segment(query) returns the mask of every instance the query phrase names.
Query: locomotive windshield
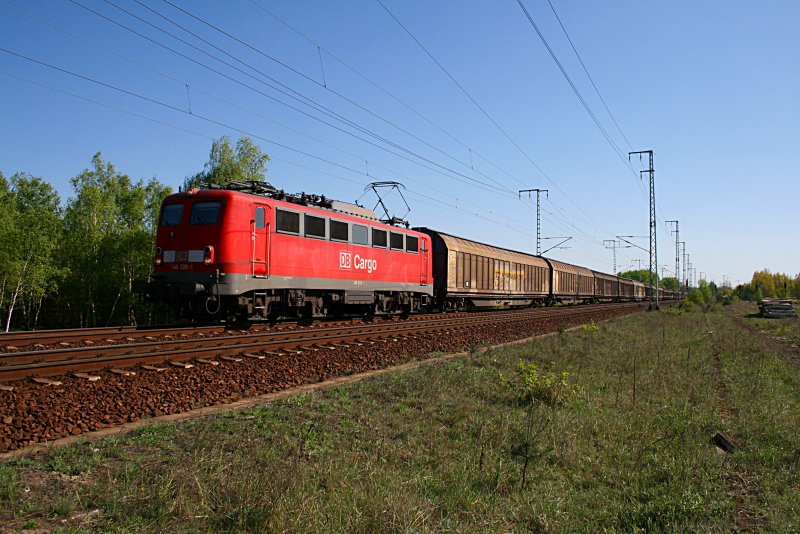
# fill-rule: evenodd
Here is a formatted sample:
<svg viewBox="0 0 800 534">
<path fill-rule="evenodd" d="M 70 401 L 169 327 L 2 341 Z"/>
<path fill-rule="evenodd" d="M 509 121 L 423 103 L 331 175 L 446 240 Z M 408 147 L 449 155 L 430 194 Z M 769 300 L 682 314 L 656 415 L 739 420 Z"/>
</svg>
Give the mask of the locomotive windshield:
<svg viewBox="0 0 800 534">
<path fill-rule="evenodd" d="M 218 222 L 221 209 L 221 202 L 196 202 L 192 207 L 190 222 L 190 224 L 197 225 L 202 225 L 215 224 Z"/>
<path fill-rule="evenodd" d="M 161 220 L 161 226 L 176 226 L 180 224 L 184 207 L 183 204 L 171 204 L 164 207 Z"/>
</svg>

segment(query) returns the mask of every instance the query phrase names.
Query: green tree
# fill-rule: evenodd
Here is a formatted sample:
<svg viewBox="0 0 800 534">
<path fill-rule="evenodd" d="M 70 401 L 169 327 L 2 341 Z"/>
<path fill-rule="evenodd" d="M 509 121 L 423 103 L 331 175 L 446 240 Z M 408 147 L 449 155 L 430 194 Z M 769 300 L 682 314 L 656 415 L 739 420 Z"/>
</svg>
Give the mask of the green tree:
<svg viewBox="0 0 800 534">
<path fill-rule="evenodd" d="M 125 310 L 125 320 L 130 323 L 136 322 L 131 286 L 133 279 L 146 277 L 149 271 L 158 207 L 170 190 L 155 179 L 146 184 L 141 180 L 135 183 L 128 176 L 117 171 L 113 164 L 104 162 L 101 154 L 97 153 L 92 159 L 92 165 L 71 180 L 75 195 L 68 201 L 65 214 L 65 228 L 64 251 L 69 263 L 69 277 L 65 286 L 68 307 L 81 326 L 92 326 L 102 323 L 120 322 L 122 318 L 114 319 L 120 310 Z"/>
<path fill-rule="evenodd" d="M 234 147 L 229 137 L 224 136 L 219 139 L 213 141 L 208 162 L 204 165 L 204 170 L 186 178 L 183 185 L 184 190 L 204 184 L 224 185 L 231 181 L 265 181 L 266 163 L 271 160 L 249 137 L 240 137 Z"/>
<path fill-rule="evenodd" d="M 11 177 L 10 187 L 0 193 L 6 197 L 4 204 L 12 214 L 12 220 L 8 222 L 8 214 L 3 216 L 4 221 L 0 225 L 4 234 L 4 277 L 2 282 L 3 292 L 7 291 L 5 330 L 9 331 L 16 308 L 22 308 L 26 324 L 29 328 L 37 323 L 43 300 L 47 294 L 56 290 L 60 271 L 54 260 L 54 255 L 62 233 L 60 199 L 53 187 L 42 179 L 25 173 L 16 173 Z"/>
<path fill-rule="evenodd" d="M 693 290 L 689 293 L 689 300 L 694 303 L 701 306 L 713 304 L 714 300 L 714 296 L 711 288 L 706 280 L 702 279 L 698 282 L 698 287 Z"/>
<path fill-rule="evenodd" d="M 767 268 L 763 270 L 754 272 L 751 282 L 754 291 L 759 288 L 764 298 L 770 298 L 775 296 L 776 292 L 775 281 L 773 275 Z"/>
<path fill-rule="evenodd" d="M 8 288 L 11 283 L 10 279 L 15 256 L 15 249 L 16 245 L 15 240 L 16 203 L 13 198 L 9 183 L 0 172 L 0 204 L 3 208 L 0 213 L 0 309 L 5 309 L 6 305 L 6 296 Z"/>
<path fill-rule="evenodd" d="M 618 273 L 618 276 L 625 278 L 642 282 L 646 284 L 650 284 L 650 271 L 646 269 L 641 269 L 637 270 L 631 270 Z M 653 273 L 653 284 L 659 279 L 657 273 Z"/>
<path fill-rule="evenodd" d="M 759 302 L 764 299 L 763 293 L 762 292 L 760 288 L 756 288 L 755 292 L 752 297 L 754 301 Z"/>
<path fill-rule="evenodd" d="M 673 291 L 679 291 L 680 287 L 678 280 L 674 277 L 666 277 L 660 280 L 660 286 L 668 290 Z"/>
</svg>

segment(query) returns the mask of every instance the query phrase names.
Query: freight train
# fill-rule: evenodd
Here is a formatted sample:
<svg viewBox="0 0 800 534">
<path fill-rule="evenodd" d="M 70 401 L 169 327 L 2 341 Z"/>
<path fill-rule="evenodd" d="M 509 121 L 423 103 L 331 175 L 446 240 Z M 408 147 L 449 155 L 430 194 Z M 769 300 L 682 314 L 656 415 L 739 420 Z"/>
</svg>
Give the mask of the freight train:
<svg viewBox="0 0 800 534">
<path fill-rule="evenodd" d="M 150 279 L 137 283 L 134 290 L 152 301 L 168 304 L 182 316 L 212 318 L 275 318 L 279 316 L 318 317 L 353 313 L 371 315 L 408 314 L 423 311 L 443 311 L 473 308 L 549 306 L 558 303 L 595 303 L 645 300 L 653 289 L 642 283 L 547 258 L 485 244 L 428 228 L 409 228 L 380 221 L 371 209 L 314 195 L 289 195 L 264 182 L 232 182 L 226 185 L 191 189 L 168 196 L 161 207 Z M 660 300 L 678 299 L 679 294 L 658 288 Z"/>
</svg>

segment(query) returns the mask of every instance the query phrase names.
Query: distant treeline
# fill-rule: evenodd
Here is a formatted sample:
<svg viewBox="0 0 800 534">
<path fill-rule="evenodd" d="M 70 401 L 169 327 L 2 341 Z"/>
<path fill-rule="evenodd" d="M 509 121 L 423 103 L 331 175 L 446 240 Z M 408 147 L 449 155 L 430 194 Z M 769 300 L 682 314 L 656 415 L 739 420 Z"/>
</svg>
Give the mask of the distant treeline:
<svg viewBox="0 0 800 534">
<path fill-rule="evenodd" d="M 734 297 L 743 300 L 759 301 L 765 298 L 795 298 L 800 299 L 800 273 L 792 277 L 787 274 L 770 272 L 767 268 L 763 270 L 754 272 L 752 279 L 749 283 L 741 284 L 734 288 L 718 286 L 715 282 L 699 281 L 698 288 L 702 289 L 707 287 L 711 296 L 718 300 Z M 617 273 L 620 276 L 648 283 L 650 275 L 648 269 L 641 269 Z M 678 281 L 673 277 L 665 277 L 659 281 L 659 286 L 672 290 L 678 290 Z"/>
<path fill-rule="evenodd" d="M 155 178 L 135 181 L 119 171 L 98 153 L 91 159 L 91 165 L 71 179 L 72 193 L 65 203 L 45 179 L 21 171 L 7 178 L 0 173 L 0 330 L 131 324 L 146 324 L 171 320 L 169 312 L 144 305 L 131 293 L 132 281 L 146 278 L 151 269 L 154 239 L 160 204 L 173 190 Z M 204 170 L 187 176 L 183 183 L 184 187 L 205 183 L 223 184 L 231 180 L 264 180 L 269 157 L 247 138 L 240 138 L 234 145 L 227 136 L 214 141 Z M 800 273 L 794 277 L 765 270 L 754 272 L 752 281 L 732 289 L 701 283 L 704 290 L 748 300 L 776 297 L 800 297 Z M 618 273 L 625 277 L 649 283 L 649 272 L 645 269 Z M 660 280 L 660 287 L 678 290 L 678 281 L 673 277 Z"/>
<path fill-rule="evenodd" d="M 91 159 L 91 165 L 70 180 L 72 195 L 64 203 L 52 185 L 42 178 L 19 171 L 7 178 L 0 172 L 0 304 L 1 330 L 150 323 L 170 320 L 169 315 L 142 304 L 131 292 L 132 281 L 146 278 L 151 269 L 155 231 L 161 202 L 172 190 L 156 178 L 135 181 L 119 171 L 98 153 Z M 248 138 L 239 139 L 234 146 L 227 137 L 213 141 L 210 157 L 203 171 L 185 177 L 184 186 L 200 183 L 224 183 L 230 180 L 263 180 L 268 159 Z"/>
<path fill-rule="evenodd" d="M 642 282 L 646 284 L 650 284 L 650 271 L 647 269 L 639 269 L 620 272 L 617 275 L 621 277 Z M 654 273 L 653 278 L 653 284 L 658 283 L 658 286 L 665 289 L 673 291 L 677 291 L 680 289 L 678 280 L 674 277 L 668 277 L 660 278 L 657 273 Z"/>
<path fill-rule="evenodd" d="M 790 275 L 782 273 L 773 273 L 768 269 L 763 270 L 754 272 L 751 282 L 746 284 L 741 284 L 736 287 L 734 291 L 737 296 L 744 300 L 751 300 L 758 301 L 764 298 L 795 298 L 800 299 L 800 272 L 792 278 Z"/>
</svg>

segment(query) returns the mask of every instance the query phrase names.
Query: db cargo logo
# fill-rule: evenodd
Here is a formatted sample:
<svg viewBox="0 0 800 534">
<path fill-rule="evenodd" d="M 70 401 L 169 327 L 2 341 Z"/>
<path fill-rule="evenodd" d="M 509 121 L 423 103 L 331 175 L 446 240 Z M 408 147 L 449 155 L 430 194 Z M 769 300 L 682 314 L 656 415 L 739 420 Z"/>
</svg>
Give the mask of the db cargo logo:
<svg viewBox="0 0 800 534">
<path fill-rule="evenodd" d="M 340 268 L 345 269 L 349 269 L 353 268 L 357 270 L 364 270 L 371 274 L 377 270 L 378 265 L 377 260 L 364 258 L 357 254 L 353 257 L 349 251 L 340 251 Z"/>
<path fill-rule="evenodd" d="M 351 253 L 347 251 L 340 251 L 340 268 L 345 269 L 350 269 L 352 266 Z"/>
</svg>

